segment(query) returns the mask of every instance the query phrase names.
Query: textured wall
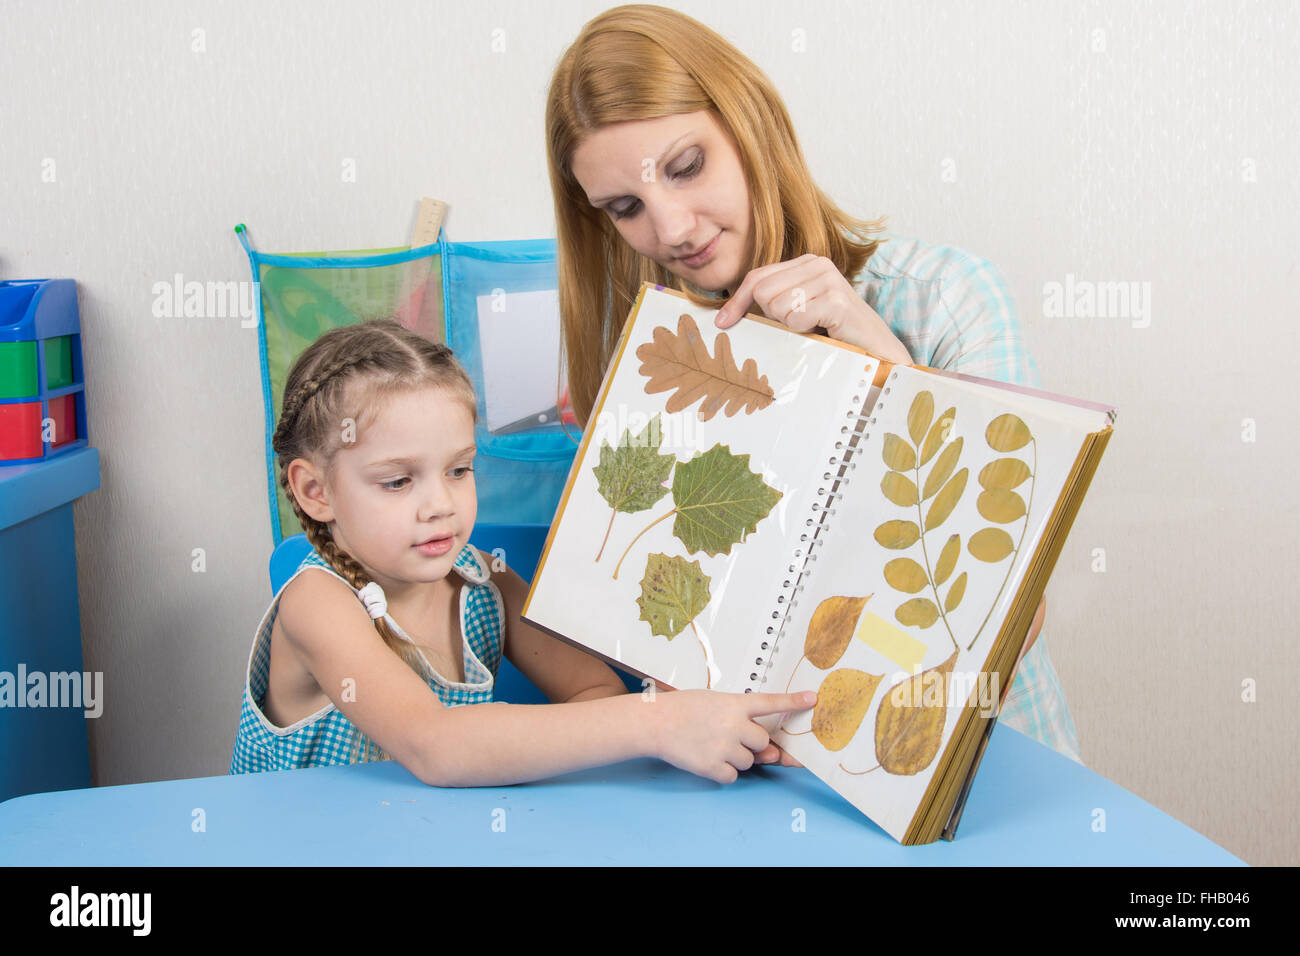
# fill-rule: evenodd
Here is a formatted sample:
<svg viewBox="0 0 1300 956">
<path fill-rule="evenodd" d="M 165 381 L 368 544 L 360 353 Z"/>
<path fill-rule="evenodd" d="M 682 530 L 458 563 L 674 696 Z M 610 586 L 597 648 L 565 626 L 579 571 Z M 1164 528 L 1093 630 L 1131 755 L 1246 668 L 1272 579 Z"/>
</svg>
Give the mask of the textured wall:
<svg viewBox="0 0 1300 956">
<path fill-rule="evenodd" d="M 817 180 L 845 208 L 864 217 L 888 215 L 892 231 L 965 247 L 993 259 L 1007 276 L 1047 388 L 1116 402 L 1120 423 L 1052 581 L 1046 630 L 1092 767 L 1253 863 L 1298 863 L 1297 766 L 1295 533 L 1296 287 L 1297 11 L 1296 3 L 718 3 L 680 5 L 747 51 L 784 94 Z M 543 100 L 552 65 L 581 25 L 606 4 L 411 3 L 45 4 L 7 10 L 0 63 L 0 276 L 73 276 L 80 282 L 92 436 L 102 455 L 103 487 L 76 506 L 86 667 L 106 673 L 106 711 L 90 730 L 96 785 L 224 773 L 228 764 L 249 640 L 269 595 L 265 566 L 269 543 L 256 334 L 237 319 L 155 317 L 154 282 L 248 280 L 248 266 L 231 229 L 243 220 L 266 251 L 372 247 L 402 244 L 421 193 L 450 201 L 449 237 L 464 241 L 554 235 L 543 149 Z M 1149 293 L 1149 309 L 1116 316 L 1051 317 L 1046 286 L 1130 281 Z M 206 572 L 193 573 L 192 549 L 205 549 Z M 1242 701 L 1244 680 L 1256 681 L 1255 702 Z"/>
</svg>

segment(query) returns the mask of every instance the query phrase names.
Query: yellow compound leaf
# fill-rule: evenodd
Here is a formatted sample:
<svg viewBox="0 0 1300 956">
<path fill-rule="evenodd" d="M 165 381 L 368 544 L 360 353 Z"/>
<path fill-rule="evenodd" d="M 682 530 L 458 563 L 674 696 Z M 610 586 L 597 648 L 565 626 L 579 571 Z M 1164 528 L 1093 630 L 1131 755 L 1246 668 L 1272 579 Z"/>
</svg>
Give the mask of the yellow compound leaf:
<svg viewBox="0 0 1300 956">
<path fill-rule="evenodd" d="M 939 448 L 950 436 L 950 432 L 955 422 L 955 407 L 951 407 L 938 418 L 931 427 L 922 449 L 920 465 L 926 465 Z"/>
<path fill-rule="evenodd" d="M 920 539 L 920 529 L 915 522 L 899 520 L 892 520 L 882 524 L 874 531 L 874 538 L 881 546 L 893 550 L 899 550 L 907 548 Z"/>
<path fill-rule="evenodd" d="M 1014 550 L 1014 542 L 1007 532 L 999 528 L 985 528 L 973 535 L 968 543 L 968 551 L 979 560 L 990 563 L 994 563 L 1002 560 Z"/>
<path fill-rule="evenodd" d="M 805 641 L 805 655 L 817 668 L 825 670 L 834 666 L 843 655 L 853 636 L 859 616 L 869 597 L 860 598 L 840 596 L 833 596 L 821 601 L 811 619 Z"/>
<path fill-rule="evenodd" d="M 916 484 L 910 479 L 897 471 L 888 471 L 881 480 L 881 488 L 886 498 L 898 506 L 905 507 L 915 506 L 918 502 Z"/>
<path fill-rule="evenodd" d="M 831 672 L 820 685 L 812 719 L 812 731 L 824 748 L 830 751 L 839 751 L 848 745 L 859 728 L 883 676 L 845 668 Z"/>
<path fill-rule="evenodd" d="M 979 484 L 986 489 L 999 488 L 1009 490 L 1016 488 L 1031 476 L 1030 468 L 1018 458 L 1006 457 L 997 459 L 984 467 L 979 474 Z"/>
<path fill-rule="evenodd" d="M 948 682 L 958 655 L 956 650 L 944 663 L 895 685 L 883 698 L 877 713 L 875 736 L 876 753 L 880 766 L 889 773 L 897 775 L 914 775 L 926 769 L 934 759 L 939 749 L 947 713 Z"/>
<path fill-rule="evenodd" d="M 951 513 L 959 501 L 966 485 L 969 469 L 963 468 L 947 483 L 935 498 L 925 518 L 924 529 L 928 531 L 943 523 Z"/>
<path fill-rule="evenodd" d="M 908 414 L 908 427 L 913 446 L 920 447 L 933 419 L 934 404 L 932 393 L 928 391 L 920 391 L 914 398 Z"/>
<path fill-rule="evenodd" d="M 891 560 L 884 567 L 884 578 L 894 588 L 905 593 L 915 594 L 925 588 L 929 583 L 925 570 L 914 560 L 905 557 Z"/>
<path fill-rule="evenodd" d="M 942 584 L 948 577 L 954 568 L 960 552 L 960 535 L 954 534 L 946 542 L 941 552 L 935 568 L 935 585 Z"/>
<path fill-rule="evenodd" d="M 1025 446 L 1033 437 L 1027 425 L 1017 415 L 1006 413 L 995 418 L 986 428 L 986 440 L 989 446 L 999 452 L 1005 453 L 1015 451 Z"/>
<path fill-rule="evenodd" d="M 1006 524 L 1017 520 L 1026 514 L 1025 501 L 1015 492 L 997 488 L 982 491 L 977 500 L 977 509 L 984 518 L 995 523 Z"/>
<path fill-rule="evenodd" d="M 952 473 L 960 455 L 963 444 L 963 437 L 958 437 L 941 452 L 925 481 L 922 500 L 927 500 L 935 494 Z"/>
<path fill-rule="evenodd" d="M 951 613 L 959 605 L 961 600 L 964 595 L 967 579 L 967 575 L 964 571 L 954 582 L 945 600 L 944 613 Z"/>
<path fill-rule="evenodd" d="M 882 449 L 882 454 L 884 461 L 890 469 L 901 472 L 912 470 L 916 464 L 916 456 L 913 447 L 897 435 L 890 433 L 885 438 Z"/>
<path fill-rule="evenodd" d="M 917 626 L 924 629 L 934 624 L 939 616 L 938 608 L 933 602 L 926 598 L 915 598 L 906 602 L 895 611 L 895 618 L 904 625 Z"/>
</svg>

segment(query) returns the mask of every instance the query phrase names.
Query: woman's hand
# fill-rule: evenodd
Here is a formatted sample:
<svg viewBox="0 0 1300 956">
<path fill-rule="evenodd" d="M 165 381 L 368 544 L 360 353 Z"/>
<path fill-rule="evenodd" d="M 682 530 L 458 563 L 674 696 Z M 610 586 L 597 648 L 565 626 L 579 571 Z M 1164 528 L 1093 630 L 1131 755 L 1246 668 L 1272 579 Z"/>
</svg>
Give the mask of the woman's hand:
<svg viewBox="0 0 1300 956">
<path fill-rule="evenodd" d="M 728 328 L 745 315 L 752 304 L 757 304 L 765 316 L 798 332 L 808 332 L 820 326 L 830 337 L 859 347 L 876 357 L 898 364 L 912 364 L 912 359 L 903 343 L 894 335 L 885 322 L 857 292 L 829 258 L 807 254 L 796 259 L 764 266 L 749 272 L 720 312 L 715 324 L 718 329 Z"/>
</svg>

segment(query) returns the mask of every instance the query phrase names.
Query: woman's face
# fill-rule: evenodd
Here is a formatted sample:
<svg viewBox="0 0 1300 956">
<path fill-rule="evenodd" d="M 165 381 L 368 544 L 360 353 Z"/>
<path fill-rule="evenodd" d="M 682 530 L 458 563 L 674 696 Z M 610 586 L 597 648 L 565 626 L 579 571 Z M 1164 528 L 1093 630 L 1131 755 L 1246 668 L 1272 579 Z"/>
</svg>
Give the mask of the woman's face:
<svg viewBox="0 0 1300 956">
<path fill-rule="evenodd" d="M 698 287 L 715 292 L 734 291 L 748 269 L 752 253 L 752 213 L 744 173 L 736 147 L 711 110 L 607 125 L 589 136 L 573 153 L 572 171 L 592 205 L 606 212 L 617 230 L 633 249 Z"/>
</svg>

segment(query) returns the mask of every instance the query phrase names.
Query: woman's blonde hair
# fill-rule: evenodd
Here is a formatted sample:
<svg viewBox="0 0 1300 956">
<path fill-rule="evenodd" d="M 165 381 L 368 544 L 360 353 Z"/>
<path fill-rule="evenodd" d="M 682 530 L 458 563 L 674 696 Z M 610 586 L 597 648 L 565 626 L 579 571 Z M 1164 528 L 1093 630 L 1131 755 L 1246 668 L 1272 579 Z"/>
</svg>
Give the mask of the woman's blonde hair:
<svg viewBox="0 0 1300 956">
<path fill-rule="evenodd" d="M 716 307 L 718 301 L 629 247 L 605 213 L 592 207 L 571 169 L 574 152 L 591 133 L 609 124 L 710 110 L 737 144 L 753 212 L 755 252 L 745 271 L 808 254 L 827 256 L 848 279 L 856 276 L 879 243 L 870 234 L 883 231 L 884 220 L 858 220 L 843 212 L 813 183 L 785 106 L 768 78 L 743 54 L 714 31 L 678 11 L 652 5 L 632 4 L 610 9 L 589 21 L 558 63 L 548 92 L 546 114 L 548 165 L 555 206 L 559 300 L 570 394 L 578 421 L 585 426 L 628 313 L 644 280 L 684 292 L 697 306 Z"/>
<path fill-rule="evenodd" d="M 446 345 L 433 342 L 389 319 L 378 319 L 326 331 L 297 358 L 287 378 L 281 415 L 271 443 L 280 467 L 280 483 L 310 543 L 324 560 L 356 589 L 361 590 L 372 579 L 354 557 L 335 543 L 329 525 L 311 518 L 298 503 L 288 480 L 288 466 L 299 457 L 312 462 L 328 478 L 339 450 L 373 422 L 391 396 L 405 390 L 432 386 L 443 390 L 449 399 L 463 403 L 477 423 L 477 398 L 471 379 Z M 426 680 L 425 666 L 413 646 L 400 638 L 382 617 L 373 622 L 385 644 Z M 377 744 L 366 740 L 358 729 L 352 743 L 352 762 L 390 759 Z"/>
</svg>

